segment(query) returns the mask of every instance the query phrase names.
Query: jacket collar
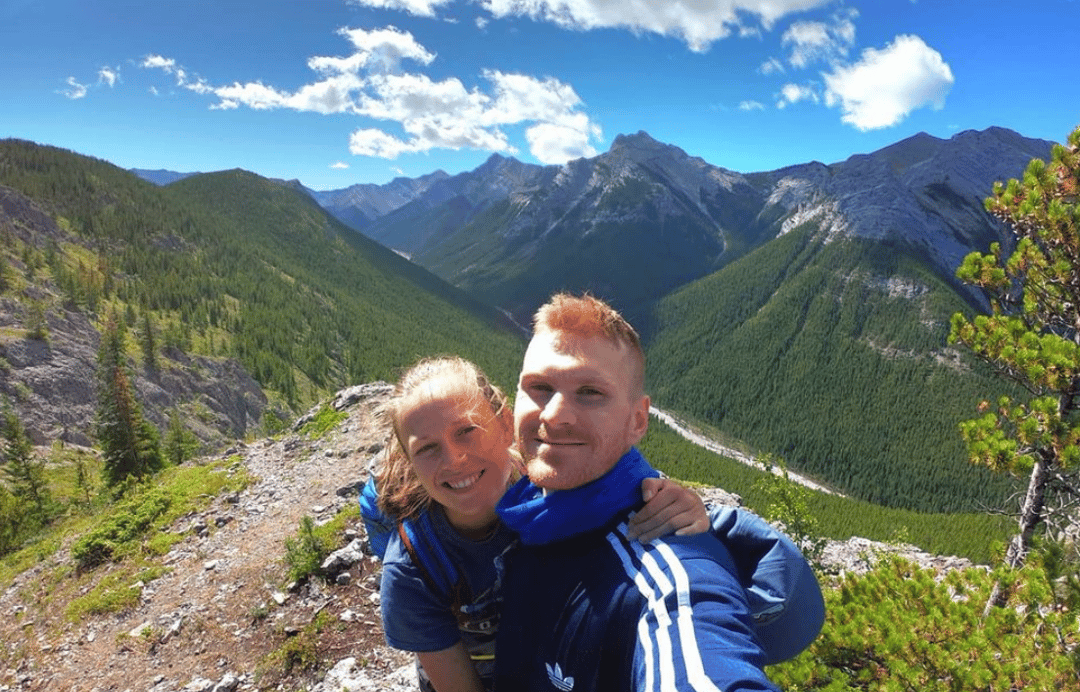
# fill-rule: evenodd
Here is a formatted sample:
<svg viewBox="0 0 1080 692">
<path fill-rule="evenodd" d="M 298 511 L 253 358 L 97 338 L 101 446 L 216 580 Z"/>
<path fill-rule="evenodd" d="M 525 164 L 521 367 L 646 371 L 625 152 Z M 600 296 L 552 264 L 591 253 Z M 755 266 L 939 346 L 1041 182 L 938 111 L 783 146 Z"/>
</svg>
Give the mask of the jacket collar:
<svg viewBox="0 0 1080 692">
<path fill-rule="evenodd" d="M 539 488 L 524 478 L 509 489 L 498 504 L 497 511 L 505 525 L 518 533 L 522 542 L 529 545 L 541 545 L 566 539 L 602 527 L 620 513 L 641 504 L 640 482 L 645 478 L 659 476 L 635 447 L 630 449 L 604 476 L 577 488 L 544 494 Z"/>
</svg>

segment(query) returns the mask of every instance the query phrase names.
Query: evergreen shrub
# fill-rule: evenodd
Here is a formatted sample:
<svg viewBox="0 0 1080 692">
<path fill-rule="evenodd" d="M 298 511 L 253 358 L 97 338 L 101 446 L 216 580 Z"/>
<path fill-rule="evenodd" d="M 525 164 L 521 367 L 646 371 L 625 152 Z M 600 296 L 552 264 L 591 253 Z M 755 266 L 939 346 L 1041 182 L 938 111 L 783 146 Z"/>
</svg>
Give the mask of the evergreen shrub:
<svg viewBox="0 0 1080 692">
<path fill-rule="evenodd" d="M 979 567 L 942 575 L 898 558 L 887 558 L 866 574 L 845 576 L 836 588 L 825 589 L 827 620 L 820 637 L 798 658 L 768 669 L 769 676 L 784 690 L 865 690 L 869 692 L 916 690 L 923 692 L 994 692 L 1014 690 L 1077 690 L 1080 680 L 1077 654 L 1079 642 L 1077 611 L 1055 595 L 1053 573 L 1040 565 L 1030 565 L 1019 572 L 993 573 Z M 1003 577 L 1016 587 L 1007 608 L 994 609 L 984 618 L 981 612 L 996 579 Z"/>
</svg>

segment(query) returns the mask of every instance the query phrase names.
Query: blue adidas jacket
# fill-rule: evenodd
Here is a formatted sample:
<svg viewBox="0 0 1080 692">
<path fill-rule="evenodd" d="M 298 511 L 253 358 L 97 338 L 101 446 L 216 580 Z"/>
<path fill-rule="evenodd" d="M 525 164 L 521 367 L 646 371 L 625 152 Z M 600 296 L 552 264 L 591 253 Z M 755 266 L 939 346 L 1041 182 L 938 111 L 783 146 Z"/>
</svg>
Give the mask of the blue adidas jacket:
<svg viewBox="0 0 1080 692">
<path fill-rule="evenodd" d="M 755 627 L 736 564 L 725 546 L 708 535 L 663 538 L 645 546 L 626 539 L 626 517 L 640 505 L 640 480 L 655 473 L 636 449 L 629 452 L 602 478 L 576 489 L 538 496 L 536 487 L 524 480 L 509 490 L 498 507 L 503 522 L 520 535 L 521 545 L 508 556 L 500 627 L 497 637 L 496 688 L 511 690 L 558 690 L 578 692 L 668 690 L 776 690 L 761 670 L 767 659 L 755 634 Z"/>
</svg>

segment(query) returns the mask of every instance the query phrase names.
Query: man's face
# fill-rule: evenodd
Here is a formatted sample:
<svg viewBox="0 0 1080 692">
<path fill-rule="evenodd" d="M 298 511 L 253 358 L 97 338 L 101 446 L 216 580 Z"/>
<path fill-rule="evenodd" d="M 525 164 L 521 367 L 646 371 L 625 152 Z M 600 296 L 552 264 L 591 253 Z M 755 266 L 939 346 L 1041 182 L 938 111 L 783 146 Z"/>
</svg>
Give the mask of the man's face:
<svg viewBox="0 0 1080 692">
<path fill-rule="evenodd" d="M 538 486 L 553 490 L 575 488 L 601 477 L 643 436 L 647 428 L 649 399 L 632 386 L 632 359 L 628 347 L 615 344 L 601 336 L 586 337 L 559 332 L 542 331 L 533 336 L 525 354 L 515 406 L 516 438 L 530 478 Z"/>
</svg>

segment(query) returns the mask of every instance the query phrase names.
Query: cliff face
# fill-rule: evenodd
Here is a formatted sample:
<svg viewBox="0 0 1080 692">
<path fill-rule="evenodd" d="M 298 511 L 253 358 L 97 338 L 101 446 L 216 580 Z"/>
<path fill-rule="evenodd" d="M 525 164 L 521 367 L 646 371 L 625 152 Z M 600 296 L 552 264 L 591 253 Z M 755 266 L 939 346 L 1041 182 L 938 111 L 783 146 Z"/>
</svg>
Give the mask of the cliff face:
<svg viewBox="0 0 1080 692">
<path fill-rule="evenodd" d="M 985 250 L 992 241 L 1005 240 L 1001 224 L 985 211 L 983 201 L 989 196 L 994 182 L 1020 176 L 1032 158 L 1049 159 L 1051 143 L 1027 138 L 1002 128 L 991 128 L 984 131 L 965 131 L 946 141 L 922 133 L 871 154 L 854 156 L 830 167 L 814 164 L 792 167 L 765 175 L 772 190 L 763 214 L 778 206 L 774 214 L 785 217 L 782 233 L 810 219 L 822 219 L 822 235 L 827 240 L 847 236 L 898 243 L 921 250 L 938 275 L 950 278 L 965 256 L 974 250 Z"/>
<path fill-rule="evenodd" d="M 8 292 L 0 301 L 0 397 L 8 401 L 37 445 L 55 440 L 90 446 L 97 394 L 95 374 L 100 333 L 88 314 L 63 302 L 49 276 L 39 268 L 30 269 L 18 258 L 9 258 L 9 270 L 20 283 L 21 290 Z M 134 366 L 135 386 L 147 418 L 163 429 L 170 410 L 180 409 L 189 428 L 204 442 L 215 446 L 244 435 L 261 417 L 268 403 L 260 387 L 235 360 L 189 356 L 177 350 L 163 349 L 156 373 Z M 81 240 L 61 229 L 49 214 L 21 194 L 0 185 L 0 233 L 10 233 L 44 252 L 52 244 L 82 244 Z M 46 302 L 54 306 L 43 312 L 45 339 L 29 339 L 27 328 L 36 304 Z"/>
</svg>

